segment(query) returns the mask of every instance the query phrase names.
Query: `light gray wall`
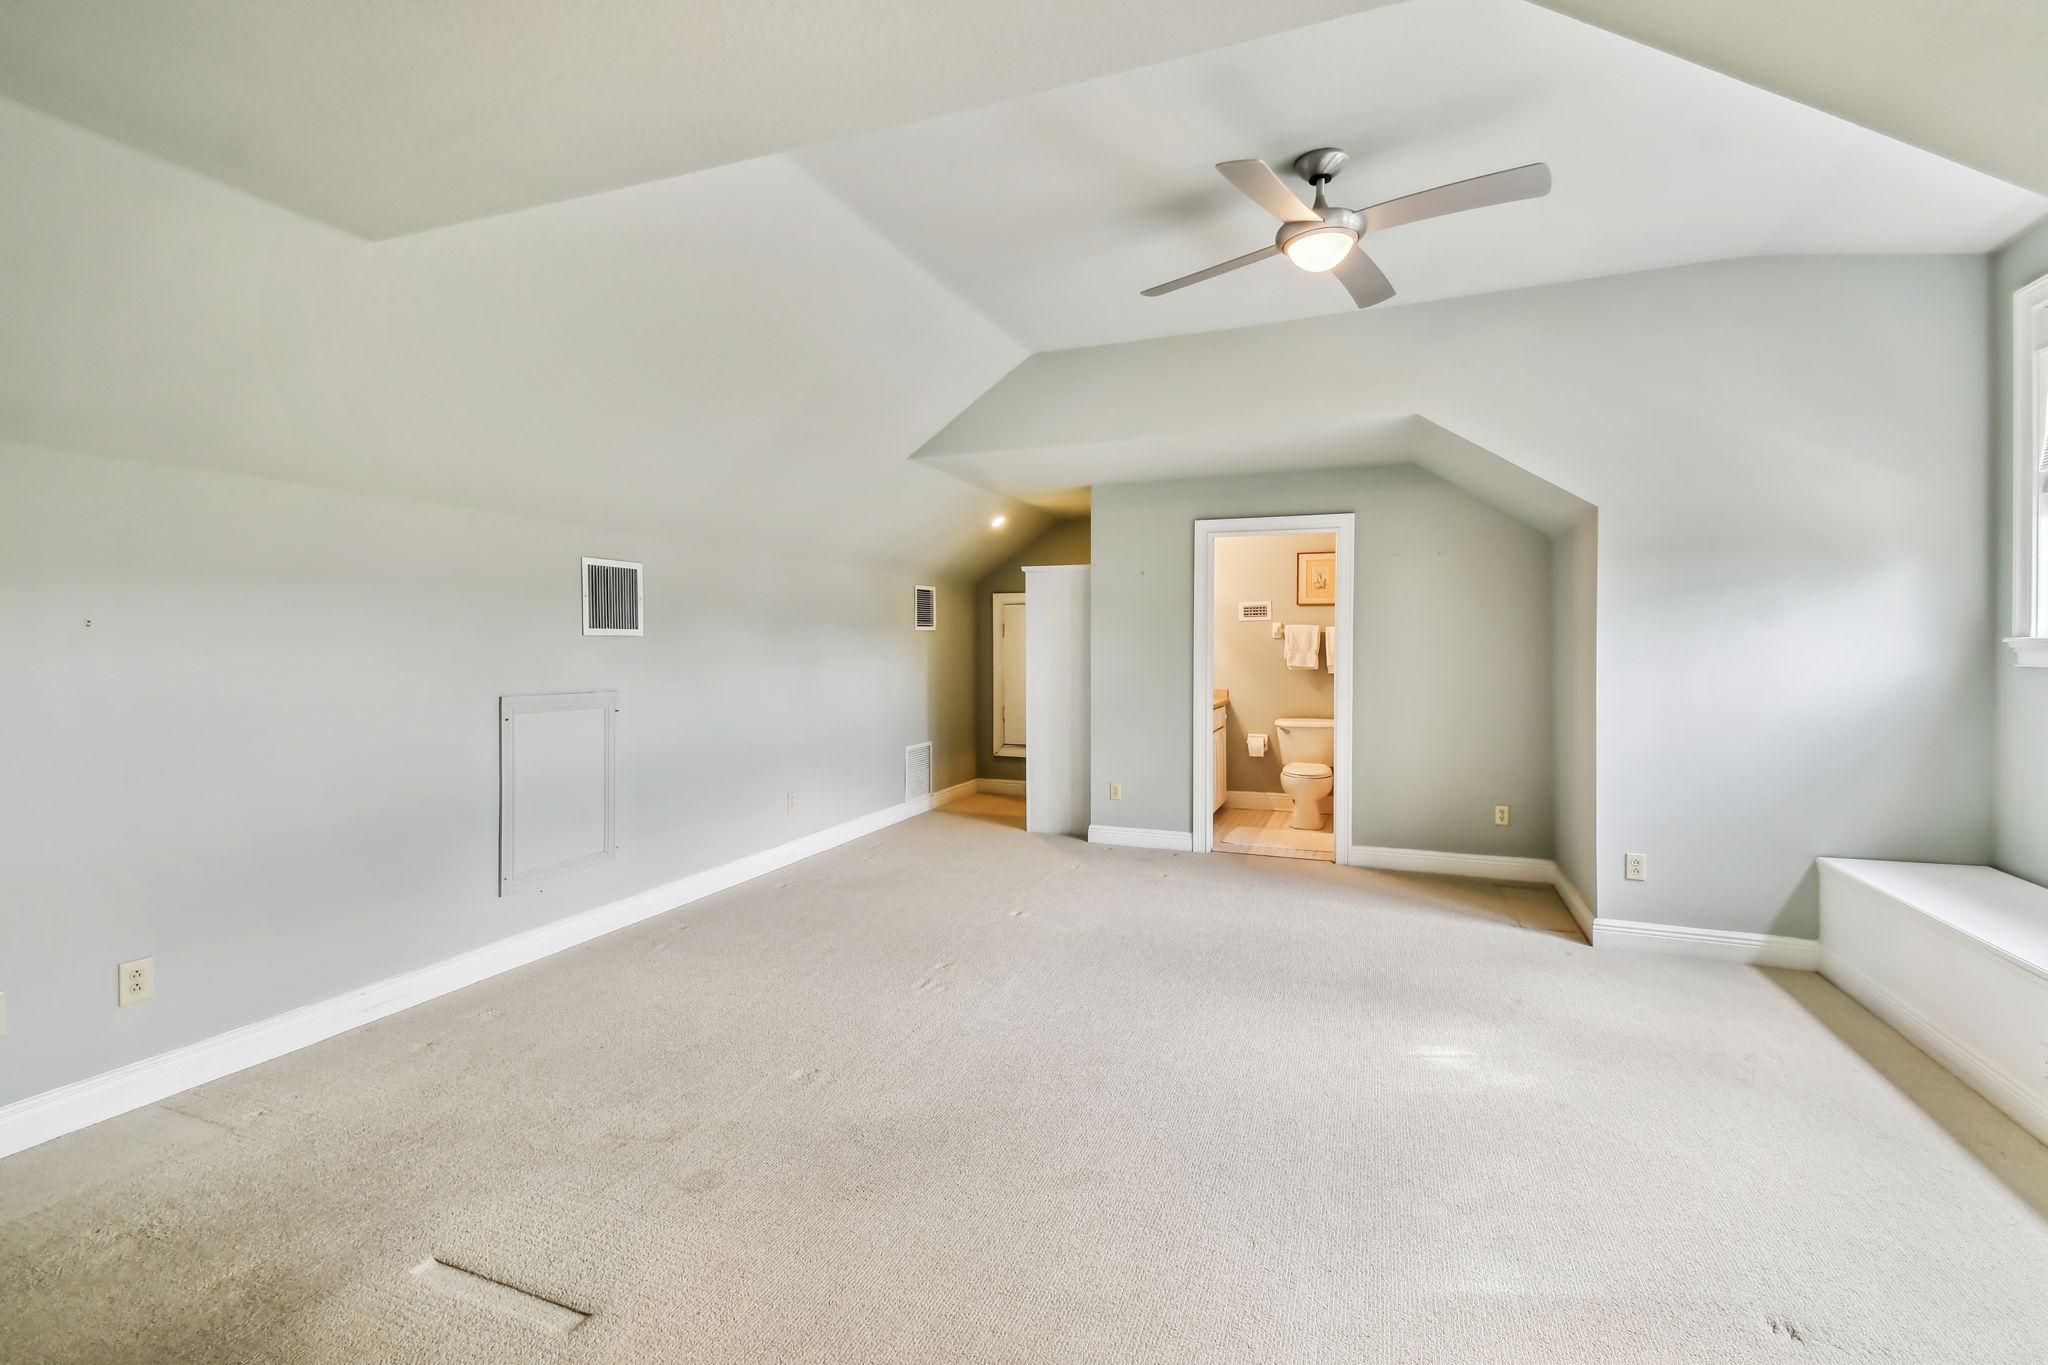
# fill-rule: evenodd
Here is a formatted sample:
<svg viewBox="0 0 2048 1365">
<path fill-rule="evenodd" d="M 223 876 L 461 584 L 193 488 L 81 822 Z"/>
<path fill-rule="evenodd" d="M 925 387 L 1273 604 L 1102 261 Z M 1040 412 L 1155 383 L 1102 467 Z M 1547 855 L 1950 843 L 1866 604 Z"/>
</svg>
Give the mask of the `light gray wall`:
<svg viewBox="0 0 2048 1365">
<path fill-rule="evenodd" d="M 992 596 L 996 593 L 1021 593 L 1025 591 L 1024 565 L 1089 564 L 1090 560 L 1091 522 L 1086 516 L 1055 521 L 1036 539 L 984 576 L 974 588 L 975 635 L 974 686 L 974 734 L 976 777 L 1021 781 L 1026 780 L 1027 759 L 994 754 Z"/>
<path fill-rule="evenodd" d="M 1591 910 L 1598 906 L 1597 713 L 1597 514 L 1588 514 L 1578 523 L 1553 538 L 1551 575 L 1553 607 L 1556 862 Z"/>
<path fill-rule="evenodd" d="M 932 441 L 926 455 L 1044 451 L 1049 464 L 1100 444 L 1301 430 L 1417 413 L 1599 508 L 1598 894 L 1602 912 L 1620 919 L 1783 934 L 1813 934 L 1817 854 L 1982 863 L 1989 855 L 1992 638 L 1986 517 L 1987 267 L 1983 257 L 1910 256 L 1749 259 L 1029 358 Z M 1648 881 L 1621 878 L 1624 851 L 1648 856 Z"/>
<path fill-rule="evenodd" d="M 2048 669 L 2019 668 L 2011 651 L 2001 645 L 1986 645 L 1997 669 L 1996 820 L 1994 863 L 2004 871 L 2048 885 L 2048 764 L 2042 761 L 2048 754 Z M 2015 290 L 2048 271 L 2048 221 L 2044 221 L 1993 258 L 1989 319 L 1992 341 L 1992 434 L 1990 469 L 1998 552 L 1994 572 L 1997 594 L 1996 635 L 2012 633 L 2011 574 L 2013 498 L 2013 446 L 2011 296 Z"/>
<path fill-rule="evenodd" d="M 0 253 L 9 278 L 0 323 L 0 705 L 11 719 L 0 745 L 0 990 L 7 993 L 0 1103 L 198 1040 L 900 802 L 903 745 L 933 739 L 939 786 L 973 777 L 973 580 L 1046 524 L 1042 514 L 909 461 L 915 446 L 1018 358 L 1020 348 L 839 206 L 745 223 L 732 204 L 782 202 L 811 182 L 775 159 L 378 244 L 363 242 L 0 100 Z M 621 691 L 619 860 L 528 897 L 495 899 L 496 696 L 587 687 Z M 579 557 L 646 561 L 648 636 L 587 640 L 577 633 Z M 116 1010 L 113 965 L 138 954 L 157 958 L 157 998 Z M 939 632 L 910 629 L 912 584 L 941 586 Z"/>
<path fill-rule="evenodd" d="M 938 715 L 937 678 L 967 674 L 969 588 L 949 587 L 935 634 L 911 630 L 909 577 L 748 537 L 663 539 L 213 472 L 0 445 L 1 714 L 9 715 L 0 808 L 8 852 L 0 871 L 9 1031 L 0 1041 L 0 1104 L 404 971 L 901 801 L 904 745 L 934 738 L 941 785 L 972 777 L 968 714 Z M 618 858 L 608 866 L 567 874 L 538 892 L 496 897 L 498 695 L 603 688 L 620 691 Z M 646 636 L 581 636 L 578 561 L 583 554 L 646 562 Z M 116 1009 L 114 964 L 144 954 L 156 958 L 156 998 Z"/>
<path fill-rule="evenodd" d="M 1281 792 L 1277 716 L 1332 716 L 1332 676 L 1325 667 L 1299 671 L 1286 666 L 1282 641 L 1272 639 L 1271 623 L 1336 624 L 1335 607 L 1296 605 L 1296 554 L 1335 549 L 1335 536 L 1326 534 L 1225 537 L 1216 541 L 1213 685 L 1231 692 L 1227 716 L 1227 790 L 1273 793 Z M 1245 600 L 1271 601 L 1272 623 L 1239 621 L 1238 602 Z M 1249 756 L 1246 734 L 1265 733 L 1269 747 L 1260 759 Z"/>
<path fill-rule="evenodd" d="M 1093 728 L 1093 823 L 1185 831 L 1191 818 L 1192 526 L 1196 519 L 1350 511 L 1356 514 L 1353 841 L 1374 846 L 1549 857 L 1553 843 L 1549 543 L 1543 535 L 1411 465 L 1097 486 L 1095 490 L 1091 657 Z M 1516 808 L 1513 826 L 1492 825 L 1496 802 Z M 1110 782 L 1123 784 L 1123 800 L 1108 800 Z"/>
</svg>

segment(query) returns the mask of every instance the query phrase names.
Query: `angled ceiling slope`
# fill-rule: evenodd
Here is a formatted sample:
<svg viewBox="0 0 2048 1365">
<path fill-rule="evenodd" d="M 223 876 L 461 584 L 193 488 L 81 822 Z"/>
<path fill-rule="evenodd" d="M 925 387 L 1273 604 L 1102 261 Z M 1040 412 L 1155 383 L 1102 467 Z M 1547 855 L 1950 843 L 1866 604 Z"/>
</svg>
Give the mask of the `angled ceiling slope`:
<svg viewBox="0 0 2048 1365">
<path fill-rule="evenodd" d="M 1514 518 L 1552 535 L 1572 527 L 1593 507 L 1590 503 L 1422 416 L 1361 417 L 1329 425 L 1211 431 L 1118 439 L 1034 449 L 978 450 L 920 455 L 922 462 L 1059 516 L 1085 511 L 1093 486 L 1150 480 L 1414 463 Z"/>
<path fill-rule="evenodd" d="M 1028 5 L 959 4 L 958 0 L 872 0 L 859 4 L 764 5 L 737 0 L 434 0 L 178 0 L 17 0 L 0 7 L 0 93 L 359 235 L 383 238 L 680 175 L 1183 55 L 1351 12 L 1381 0 L 1040 0 Z"/>
<path fill-rule="evenodd" d="M 1798 0 L 1541 0 L 1553 8 L 2038 191 L 2048 194 L 2048 81 L 2042 80 L 2042 55 L 2048 52 L 2048 6 L 2037 0 Z"/>
</svg>

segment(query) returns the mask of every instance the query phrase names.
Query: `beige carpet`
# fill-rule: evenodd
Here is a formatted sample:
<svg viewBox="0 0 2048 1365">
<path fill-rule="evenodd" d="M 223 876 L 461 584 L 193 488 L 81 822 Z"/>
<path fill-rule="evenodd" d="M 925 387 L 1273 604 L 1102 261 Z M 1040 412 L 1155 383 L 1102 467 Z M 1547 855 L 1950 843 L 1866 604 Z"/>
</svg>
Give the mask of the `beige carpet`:
<svg viewBox="0 0 2048 1365">
<path fill-rule="evenodd" d="M 1813 1360 L 2036 1365 L 2048 1357 L 2048 1153 L 1817 978 L 1585 948 L 1542 894 L 1283 860 L 1110 849 L 1025 835 L 989 799 L 908 823 L 697 905 L 0 1164 L 0 1357 L 10 1362 L 860 1362 L 1031 1365 L 1354 1362 L 1670 1365 Z"/>
</svg>

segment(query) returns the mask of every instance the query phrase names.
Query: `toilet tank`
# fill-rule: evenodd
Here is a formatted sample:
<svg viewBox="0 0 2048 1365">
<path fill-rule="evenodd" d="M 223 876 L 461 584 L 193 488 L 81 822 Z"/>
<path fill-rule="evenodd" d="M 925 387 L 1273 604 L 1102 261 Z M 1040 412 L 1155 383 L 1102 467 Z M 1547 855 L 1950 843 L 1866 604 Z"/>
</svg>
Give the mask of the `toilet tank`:
<svg viewBox="0 0 2048 1365">
<path fill-rule="evenodd" d="M 1283 764 L 1297 762 L 1333 763 L 1334 723 L 1331 718 L 1281 717 L 1274 722 L 1280 758 Z"/>
</svg>

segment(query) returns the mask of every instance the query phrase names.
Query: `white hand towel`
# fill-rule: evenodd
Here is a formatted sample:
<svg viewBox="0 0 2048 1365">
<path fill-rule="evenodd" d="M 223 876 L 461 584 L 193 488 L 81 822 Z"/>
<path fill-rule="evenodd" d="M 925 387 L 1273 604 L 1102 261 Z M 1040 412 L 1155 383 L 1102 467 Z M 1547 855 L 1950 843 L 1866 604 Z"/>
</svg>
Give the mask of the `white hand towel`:
<svg viewBox="0 0 2048 1365">
<path fill-rule="evenodd" d="M 1321 636 L 1321 628 L 1312 624 L 1289 624 L 1285 627 L 1284 646 L 1285 663 L 1289 669 L 1314 670 L 1319 667 L 1318 653 Z"/>
<path fill-rule="evenodd" d="M 1336 649 L 1335 642 L 1335 635 L 1336 627 L 1327 625 L 1323 630 L 1323 646 L 1325 665 L 1328 672 L 1334 673 Z"/>
</svg>

